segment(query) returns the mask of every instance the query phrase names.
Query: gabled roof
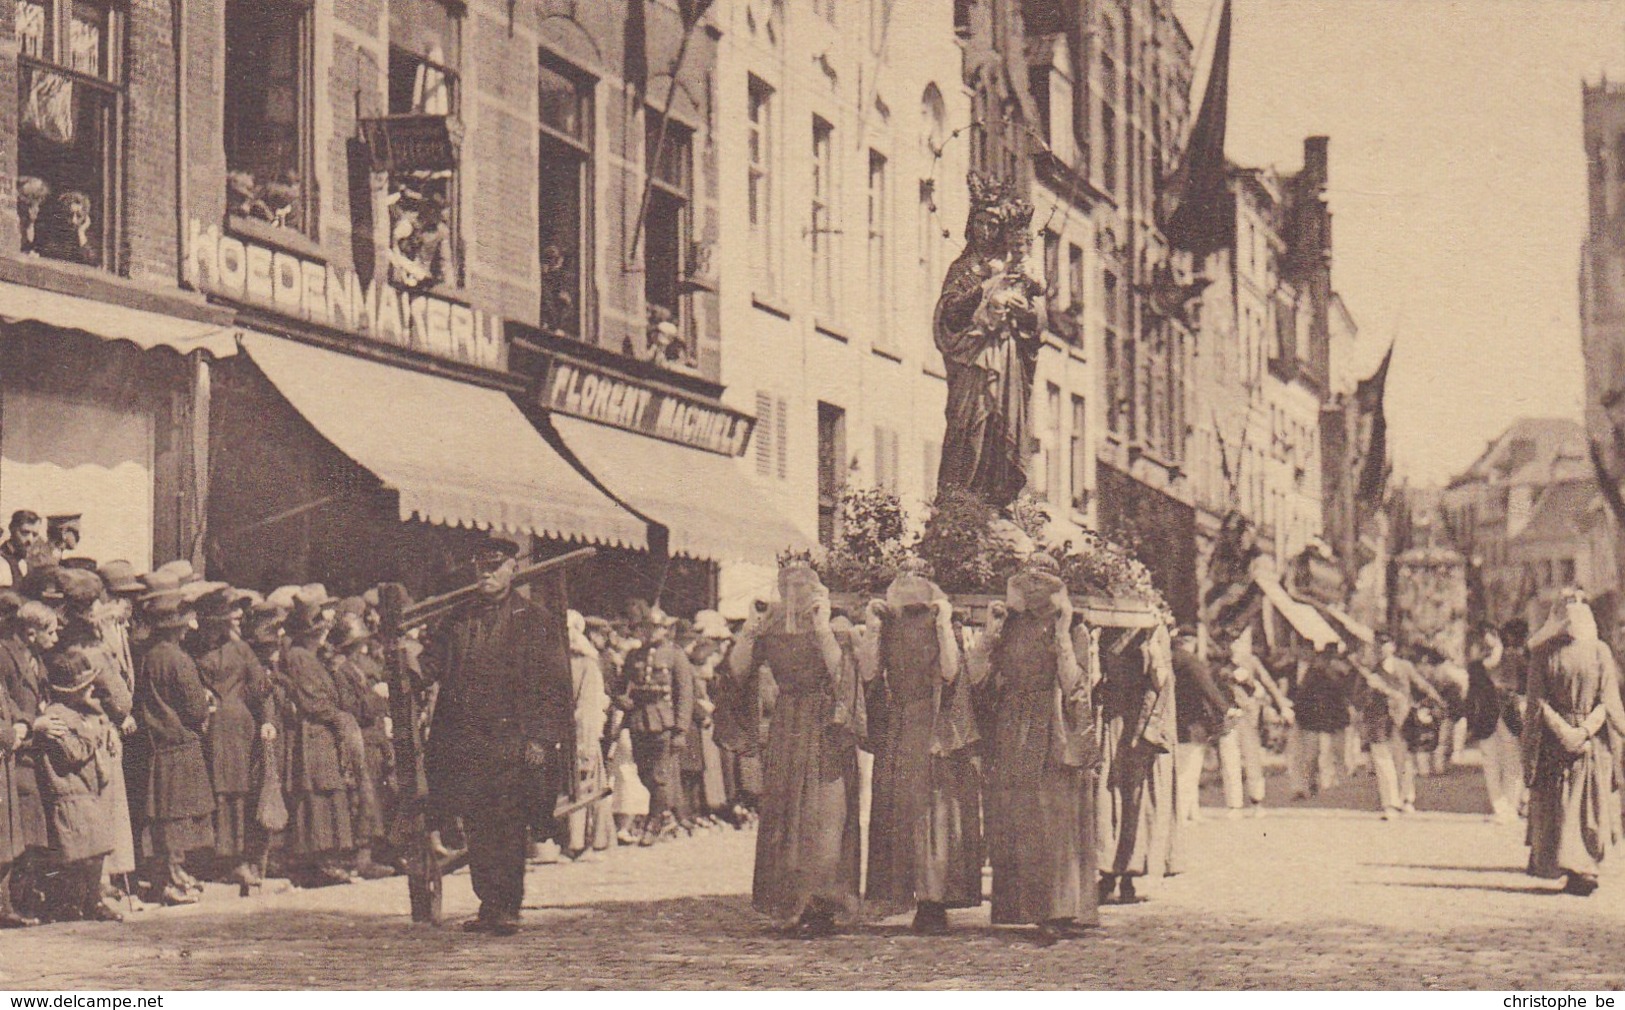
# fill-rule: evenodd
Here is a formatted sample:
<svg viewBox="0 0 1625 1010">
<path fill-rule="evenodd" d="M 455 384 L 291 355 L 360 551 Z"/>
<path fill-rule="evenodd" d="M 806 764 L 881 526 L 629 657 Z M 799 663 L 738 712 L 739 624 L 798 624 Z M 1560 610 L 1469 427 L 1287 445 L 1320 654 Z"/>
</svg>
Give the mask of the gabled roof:
<svg viewBox="0 0 1625 1010">
<path fill-rule="evenodd" d="M 1581 480 L 1591 474 L 1584 428 L 1576 421 L 1564 418 L 1520 418 L 1489 444 L 1477 460 L 1464 472 L 1451 480 L 1452 485 L 1481 481 L 1486 483 L 1545 485 L 1560 482 Z"/>
<path fill-rule="evenodd" d="M 1598 493 L 1594 480 L 1571 480 L 1549 486 L 1541 494 L 1526 525 L 1513 539 L 1513 543 L 1574 540 L 1583 538 L 1590 523 L 1591 506 Z"/>
</svg>

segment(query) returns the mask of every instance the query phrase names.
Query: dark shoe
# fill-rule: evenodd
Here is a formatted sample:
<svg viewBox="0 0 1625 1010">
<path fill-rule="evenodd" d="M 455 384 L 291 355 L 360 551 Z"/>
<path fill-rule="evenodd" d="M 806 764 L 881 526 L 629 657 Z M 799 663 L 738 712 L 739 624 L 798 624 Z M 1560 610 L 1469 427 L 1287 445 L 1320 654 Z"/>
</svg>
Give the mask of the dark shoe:
<svg viewBox="0 0 1625 1010">
<path fill-rule="evenodd" d="M 1038 930 L 1041 941 L 1047 946 L 1058 941 L 1077 939 L 1086 935 L 1089 927 L 1080 924 L 1074 919 L 1064 918 L 1047 920 L 1038 924 Z"/>
<path fill-rule="evenodd" d="M 921 903 L 910 927 L 915 934 L 936 936 L 945 935 L 949 932 L 946 908 L 939 905 Z"/>
<path fill-rule="evenodd" d="M 40 920 L 10 911 L 0 912 L 0 929 L 12 929 L 27 928 L 40 925 Z"/>
<path fill-rule="evenodd" d="M 1123 877 L 1120 882 L 1118 904 L 1135 904 L 1144 900 L 1137 892 L 1131 877 Z"/>
<path fill-rule="evenodd" d="M 1115 878 L 1108 876 L 1102 878 L 1097 885 L 1097 895 L 1098 903 L 1103 905 L 1111 903 L 1116 884 Z"/>
<path fill-rule="evenodd" d="M 465 920 L 461 925 L 462 931 L 472 933 L 490 933 L 494 924 L 493 921 L 478 917 Z"/>
<path fill-rule="evenodd" d="M 519 921 L 505 918 L 492 921 L 488 930 L 491 935 L 504 937 L 516 935 L 519 930 Z"/>
<path fill-rule="evenodd" d="M 116 922 L 124 922 L 124 917 L 122 913 L 102 902 L 98 902 L 87 910 L 83 917 L 85 921 Z"/>
<path fill-rule="evenodd" d="M 800 931 L 802 936 L 809 938 L 821 938 L 834 935 L 838 931 L 833 914 L 825 912 L 809 912 L 802 915 L 800 922 Z"/>
<path fill-rule="evenodd" d="M 1567 876 L 1563 889 L 1564 893 L 1580 897 L 1588 897 L 1597 890 L 1599 883 L 1595 876 L 1585 875 L 1572 873 Z"/>
</svg>

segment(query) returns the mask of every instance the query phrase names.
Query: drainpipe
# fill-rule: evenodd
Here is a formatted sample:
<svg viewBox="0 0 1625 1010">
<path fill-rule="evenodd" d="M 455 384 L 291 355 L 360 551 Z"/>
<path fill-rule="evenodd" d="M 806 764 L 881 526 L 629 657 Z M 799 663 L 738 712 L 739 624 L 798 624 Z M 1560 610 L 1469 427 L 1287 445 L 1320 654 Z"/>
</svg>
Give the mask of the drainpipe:
<svg viewBox="0 0 1625 1010">
<path fill-rule="evenodd" d="M 186 102 L 188 65 L 184 19 L 184 0 L 171 0 L 172 22 L 172 41 L 175 53 L 175 149 L 176 197 L 175 218 L 177 233 L 176 265 L 178 284 L 185 285 L 187 270 L 188 221 L 187 214 L 189 201 L 186 164 L 187 106 Z"/>
</svg>

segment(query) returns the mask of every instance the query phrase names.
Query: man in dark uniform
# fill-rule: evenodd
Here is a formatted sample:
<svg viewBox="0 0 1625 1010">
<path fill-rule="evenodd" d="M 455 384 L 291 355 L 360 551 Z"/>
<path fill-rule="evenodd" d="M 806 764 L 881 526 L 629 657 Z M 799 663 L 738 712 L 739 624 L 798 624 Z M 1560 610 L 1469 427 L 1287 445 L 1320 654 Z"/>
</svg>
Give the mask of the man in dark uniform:
<svg viewBox="0 0 1625 1010">
<path fill-rule="evenodd" d="M 464 930 L 504 936 L 517 932 L 523 895 L 528 829 L 542 804 L 547 817 L 556 791 L 543 787 L 549 771 L 557 775 L 557 751 L 570 735 L 573 717 L 562 575 L 555 575 L 524 588 L 513 587 L 517 547 L 491 537 L 477 547 L 471 564 L 482 598 L 449 618 L 435 633 L 435 660 L 441 687 L 429 741 L 431 788 L 445 816 L 461 816 L 465 826 L 473 888 L 481 903 L 478 916 L 464 924 Z"/>
<path fill-rule="evenodd" d="M 675 830 L 680 786 L 680 754 L 689 741 L 687 731 L 692 721 L 695 677 L 691 661 L 672 637 L 676 619 L 653 607 L 643 618 L 643 647 L 626 659 L 624 692 L 616 698 L 616 706 L 626 712 L 639 778 L 650 793 L 649 810 L 639 845 L 650 846 L 663 834 Z"/>
</svg>

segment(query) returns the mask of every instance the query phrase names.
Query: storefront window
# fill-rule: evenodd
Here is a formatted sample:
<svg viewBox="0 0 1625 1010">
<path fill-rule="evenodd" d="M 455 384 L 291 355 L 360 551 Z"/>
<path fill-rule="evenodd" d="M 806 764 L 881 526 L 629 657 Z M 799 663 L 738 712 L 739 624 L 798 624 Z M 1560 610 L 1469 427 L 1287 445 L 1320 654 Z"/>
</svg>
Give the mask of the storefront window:
<svg viewBox="0 0 1625 1010">
<path fill-rule="evenodd" d="M 458 264 L 459 192 L 456 167 L 391 165 L 387 190 L 390 227 L 390 280 L 403 287 L 417 289 L 460 284 Z M 392 116 L 411 115 L 447 117 L 449 123 L 458 114 L 458 67 L 460 63 L 460 23 L 439 0 L 391 0 L 388 113 Z"/>
<path fill-rule="evenodd" d="M 228 215 L 314 236 L 313 189 L 310 164 L 308 91 L 310 11 L 308 0 L 226 0 L 225 146 L 227 167 Z"/>
<path fill-rule="evenodd" d="M 542 285 L 541 325 L 546 330 L 580 339 L 587 339 L 587 314 L 591 266 L 590 224 L 592 209 L 593 137 L 592 85 L 586 78 L 543 56 L 539 76 L 540 158 L 539 256 Z"/>
<path fill-rule="evenodd" d="M 93 266 L 114 268 L 117 230 L 117 156 L 122 70 L 116 59 L 120 18 L 105 0 L 15 0 L 15 35 L 20 55 L 17 201 L 23 252 Z"/>
</svg>

